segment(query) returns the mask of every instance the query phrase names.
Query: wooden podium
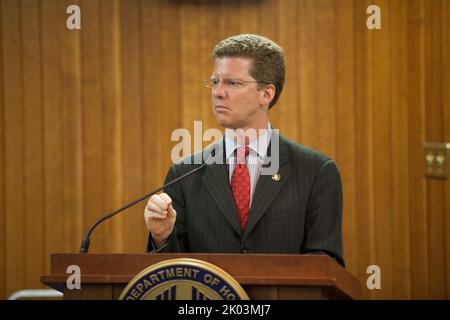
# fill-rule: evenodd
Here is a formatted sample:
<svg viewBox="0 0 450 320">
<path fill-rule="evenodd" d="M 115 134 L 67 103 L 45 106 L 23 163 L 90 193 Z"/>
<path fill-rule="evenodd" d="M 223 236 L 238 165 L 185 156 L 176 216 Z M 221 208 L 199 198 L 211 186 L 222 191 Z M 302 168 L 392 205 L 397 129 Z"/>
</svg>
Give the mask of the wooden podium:
<svg viewBox="0 0 450 320">
<path fill-rule="evenodd" d="M 117 299 L 124 288 L 133 277 L 147 267 L 163 260 L 178 258 L 191 258 L 207 261 L 221 268 L 227 272 L 239 282 L 251 299 L 269 300 L 274 299 L 356 299 L 360 298 L 361 288 L 359 280 L 349 273 L 331 258 L 324 255 L 294 255 L 272 254 L 162 254 L 51 254 L 51 274 L 40 277 L 43 283 L 63 293 L 65 299 Z M 75 289 L 69 290 L 66 285 L 66 280 L 71 275 L 65 272 L 70 265 L 78 265 L 81 270 L 81 289 Z"/>
</svg>

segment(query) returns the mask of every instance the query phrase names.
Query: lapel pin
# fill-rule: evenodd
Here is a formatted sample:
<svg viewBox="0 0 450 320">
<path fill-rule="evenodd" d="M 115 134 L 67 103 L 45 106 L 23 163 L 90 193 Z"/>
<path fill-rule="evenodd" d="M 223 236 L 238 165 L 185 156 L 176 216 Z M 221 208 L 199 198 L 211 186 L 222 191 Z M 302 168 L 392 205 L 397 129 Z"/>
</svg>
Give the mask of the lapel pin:
<svg viewBox="0 0 450 320">
<path fill-rule="evenodd" d="M 281 175 L 277 173 L 277 174 L 272 175 L 272 180 L 276 182 L 280 181 L 281 177 Z"/>
</svg>

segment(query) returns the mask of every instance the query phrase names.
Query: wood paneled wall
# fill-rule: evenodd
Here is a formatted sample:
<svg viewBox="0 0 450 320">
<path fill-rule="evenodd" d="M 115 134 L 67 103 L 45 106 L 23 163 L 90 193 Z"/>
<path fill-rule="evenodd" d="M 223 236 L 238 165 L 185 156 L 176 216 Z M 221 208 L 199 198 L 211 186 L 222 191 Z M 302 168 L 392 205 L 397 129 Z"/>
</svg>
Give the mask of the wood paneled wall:
<svg viewBox="0 0 450 320">
<path fill-rule="evenodd" d="M 49 271 L 49 255 L 53 252 L 77 252 L 83 235 L 91 224 L 106 212 L 160 185 L 170 164 L 170 150 L 177 143 L 170 140 L 172 130 L 183 127 L 193 131 L 193 120 L 203 120 L 203 129 L 217 127 L 211 110 L 208 90 L 202 87 L 202 80 L 210 75 L 212 64 L 210 52 L 219 39 L 238 33 L 258 33 L 274 39 L 285 49 L 287 61 L 287 82 L 279 103 L 271 112 L 271 123 L 289 137 L 324 152 L 337 159 L 344 185 L 344 231 L 346 267 L 366 285 L 366 268 L 373 264 L 381 266 L 382 290 L 364 290 L 364 298 L 450 298 L 450 180 L 427 180 L 423 174 L 423 142 L 428 141 L 450 141 L 450 0 L 245 0 L 241 1 L 179 0 L 162 1 L 140 0 L 0 0 L 0 48 L 0 297 L 4 298 L 17 289 L 41 287 L 38 276 Z M 92 238 L 91 252 L 143 252 L 147 243 L 142 204 L 100 226 Z M 366 9 L 371 3 L 381 6 L 382 30 L 366 29 Z M 81 30 L 69 30 L 65 27 L 67 6 L 75 3 L 81 6 Z"/>
</svg>

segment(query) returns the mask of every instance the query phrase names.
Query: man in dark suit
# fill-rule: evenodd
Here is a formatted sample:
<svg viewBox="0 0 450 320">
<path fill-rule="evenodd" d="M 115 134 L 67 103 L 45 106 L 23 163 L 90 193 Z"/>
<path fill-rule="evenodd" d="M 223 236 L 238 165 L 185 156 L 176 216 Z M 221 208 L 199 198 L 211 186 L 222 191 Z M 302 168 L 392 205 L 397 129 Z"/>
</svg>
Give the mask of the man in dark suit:
<svg viewBox="0 0 450 320">
<path fill-rule="evenodd" d="M 148 251 L 180 252 L 251 253 L 328 254 L 344 266 L 342 238 L 342 190 L 339 172 L 334 161 L 318 152 L 289 140 L 271 128 L 269 121 L 269 110 L 277 101 L 284 85 L 285 67 L 283 50 L 273 41 L 257 35 L 237 35 L 221 41 L 214 49 L 214 68 L 211 78 L 207 80 L 207 86 L 211 88 L 213 110 L 219 124 L 226 129 L 224 138 L 201 152 L 216 160 L 203 166 L 199 171 L 164 190 L 161 194 L 152 196 L 148 202 L 144 214 L 149 233 Z M 193 155 L 171 166 L 165 182 L 177 178 L 203 163 L 194 164 L 197 155 Z M 269 164 L 272 171 L 266 170 Z M 204 162 L 208 157 L 202 156 Z"/>
</svg>

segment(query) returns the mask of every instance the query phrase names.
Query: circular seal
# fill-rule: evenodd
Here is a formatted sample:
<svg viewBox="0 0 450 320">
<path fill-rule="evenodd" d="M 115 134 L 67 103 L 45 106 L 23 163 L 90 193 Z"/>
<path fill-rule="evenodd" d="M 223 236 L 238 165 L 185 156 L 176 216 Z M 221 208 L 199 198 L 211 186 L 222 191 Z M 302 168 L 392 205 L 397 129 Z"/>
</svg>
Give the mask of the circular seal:
<svg viewBox="0 0 450 320">
<path fill-rule="evenodd" d="M 157 263 L 148 267 L 135 276 L 128 284 L 122 292 L 119 299 L 124 300 L 249 300 L 248 296 L 238 282 L 226 272 L 222 269 L 210 263 L 197 259 L 183 258 L 167 260 Z"/>
</svg>

